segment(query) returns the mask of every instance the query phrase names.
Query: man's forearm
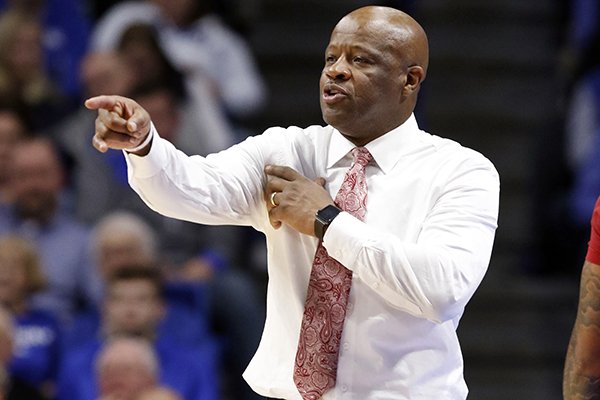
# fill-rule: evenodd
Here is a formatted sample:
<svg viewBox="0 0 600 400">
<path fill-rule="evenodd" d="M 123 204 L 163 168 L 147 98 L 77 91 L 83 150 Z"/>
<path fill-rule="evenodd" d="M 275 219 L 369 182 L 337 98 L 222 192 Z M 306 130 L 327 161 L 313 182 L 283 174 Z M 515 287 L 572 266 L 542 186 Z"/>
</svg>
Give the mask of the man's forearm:
<svg viewBox="0 0 600 400">
<path fill-rule="evenodd" d="M 578 374 L 580 371 L 576 368 L 571 368 L 567 365 L 567 371 L 565 371 L 565 385 L 563 390 L 564 398 L 566 400 L 596 400 L 600 399 L 600 377 L 589 377 Z"/>
<path fill-rule="evenodd" d="M 600 399 L 600 266 L 586 261 L 582 273 L 578 313 L 570 341 L 565 364 L 563 387 L 564 400 L 589 399 Z"/>
</svg>

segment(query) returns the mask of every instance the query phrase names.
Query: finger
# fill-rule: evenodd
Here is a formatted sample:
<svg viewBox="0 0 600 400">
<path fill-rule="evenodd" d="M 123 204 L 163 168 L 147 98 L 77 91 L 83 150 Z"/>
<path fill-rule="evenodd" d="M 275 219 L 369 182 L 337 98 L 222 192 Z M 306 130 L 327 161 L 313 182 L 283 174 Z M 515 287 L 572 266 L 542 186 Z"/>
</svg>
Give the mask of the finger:
<svg viewBox="0 0 600 400">
<path fill-rule="evenodd" d="M 116 132 L 109 131 L 103 136 L 98 134 L 93 136 L 92 143 L 95 148 L 101 152 L 106 152 L 109 148 L 119 150 L 127 149 L 132 148 L 139 144 L 136 142 L 132 143 L 130 136 Z"/>
<path fill-rule="evenodd" d="M 275 192 L 276 191 L 270 190 L 266 188 L 264 191 L 263 196 L 264 194 L 264 200 L 268 207 L 267 207 L 269 210 L 271 205 L 272 207 L 271 201 L 271 197 L 273 193 L 277 193 Z"/>
<path fill-rule="evenodd" d="M 149 133 L 150 128 L 149 124 L 150 118 L 147 112 L 141 107 L 137 107 L 132 111 L 131 116 L 128 120 L 127 127 L 128 131 L 132 133 L 140 133 L 142 137 Z"/>
<path fill-rule="evenodd" d="M 325 178 L 321 177 L 317 178 L 313 181 L 316 183 L 320 186 L 323 187 L 325 186 L 326 182 Z"/>
<path fill-rule="evenodd" d="M 98 96 L 87 99 L 84 103 L 85 107 L 91 110 L 96 110 L 100 109 L 111 110 L 121 101 L 123 101 L 124 98 L 120 96 L 113 96 L 101 95 L 103 96 Z"/>
<path fill-rule="evenodd" d="M 99 151 L 103 153 L 104 153 L 108 150 L 108 146 L 106 142 L 100 137 L 98 135 L 94 135 L 92 142 L 93 146 Z"/>
<path fill-rule="evenodd" d="M 96 121 L 95 135 L 92 140 L 92 143 L 95 148 L 101 152 L 106 152 L 109 148 L 122 149 L 132 148 L 140 144 L 142 139 L 133 138 L 129 135 L 114 131 L 108 128 L 99 117 Z"/>
<path fill-rule="evenodd" d="M 114 114 L 101 109 L 100 115 L 95 122 L 95 130 L 97 135 L 106 142 L 105 138 L 108 136 L 118 135 L 120 139 L 122 134 L 127 136 L 129 141 L 129 147 L 134 147 L 140 142 L 140 138 L 130 135 L 125 127 L 126 123 L 122 118 L 111 114 Z"/>
<path fill-rule="evenodd" d="M 106 130 L 111 130 L 118 133 L 125 134 L 132 137 L 130 143 L 135 143 L 139 142 L 139 139 L 146 136 L 139 130 L 131 132 L 130 128 L 130 124 L 128 119 L 122 117 L 122 115 L 117 111 L 109 111 L 101 109 L 99 112 L 99 118 L 97 119 L 96 130 L 98 131 L 103 129 L 102 126 L 103 124 Z"/>
<path fill-rule="evenodd" d="M 108 113 L 105 124 L 108 128 L 114 131 L 122 133 L 129 133 L 128 126 L 128 120 L 124 118 L 117 112 L 113 111 Z"/>
<path fill-rule="evenodd" d="M 267 180 L 266 189 L 266 199 L 269 200 L 269 196 L 270 196 L 272 192 L 283 192 L 285 189 L 290 183 L 290 181 L 277 177 L 272 176 L 268 176 Z"/>
<path fill-rule="evenodd" d="M 273 207 L 269 212 L 269 219 L 271 226 L 275 229 L 279 229 L 282 225 L 282 223 L 280 219 L 278 219 L 276 215 L 278 211 L 277 212 L 277 207 Z"/>
<path fill-rule="evenodd" d="M 265 173 L 270 176 L 278 177 L 284 179 L 288 181 L 292 181 L 297 179 L 303 176 L 293 169 L 289 167 L 285 166 L 273 165 L 267 165 L 265 168 Z"/>
</svg>

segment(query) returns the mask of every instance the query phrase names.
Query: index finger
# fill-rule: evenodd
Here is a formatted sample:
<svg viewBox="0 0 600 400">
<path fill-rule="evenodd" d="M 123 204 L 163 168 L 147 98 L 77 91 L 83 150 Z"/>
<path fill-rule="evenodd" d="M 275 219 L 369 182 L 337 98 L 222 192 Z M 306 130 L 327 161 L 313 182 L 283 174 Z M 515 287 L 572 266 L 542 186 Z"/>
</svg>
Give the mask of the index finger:
<svg viewBox="0 0 600 400">
<path fill-rule="evenodd" d="M 288 181 L 292 181 L 297 179 L 303 176 L 293 169 L 289 167 L 285 166 L 275 165 L 267 165 L 265 168 L 265 173 L 268 175 L 277 177 Z"/>
<path fill-rule="evenodd" d="M 119 103 L 119 101 L 123 102 L 124 98 L 123 97 L 114 95 L 100 95 L 102 96 L 97 96 L 90 98 L 85 101 L 85 107 L 91 110 L 95 110 L 102 109 L 111 110 L 115 108 Z"/>
</svg>

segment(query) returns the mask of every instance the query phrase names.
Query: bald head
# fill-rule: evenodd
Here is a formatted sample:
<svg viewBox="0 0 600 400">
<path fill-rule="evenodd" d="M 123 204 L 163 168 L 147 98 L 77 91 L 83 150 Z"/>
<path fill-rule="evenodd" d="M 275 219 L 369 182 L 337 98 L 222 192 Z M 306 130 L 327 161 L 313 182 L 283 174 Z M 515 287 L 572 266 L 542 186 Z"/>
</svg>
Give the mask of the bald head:
<svg viewBox="0 0 600 400">
<path fill-rule="evenodd" d="M 380 6 L 366 6 L 353 11 L 340 20 L 335 29 L 337 31 L 342 30 L 353 31 L 357 29 L 365 29 L 370 31 L 379 36 L 378 38 L 390 46 L 390 51 L 402 55 L 407 66 L 415 65 L 422 67 L 425 72 L 427 71 L 429 59 L 429 52 L 427 35 L 421 25 L 410 16 L 402 11 L 393 8 Z"/>
</svg>

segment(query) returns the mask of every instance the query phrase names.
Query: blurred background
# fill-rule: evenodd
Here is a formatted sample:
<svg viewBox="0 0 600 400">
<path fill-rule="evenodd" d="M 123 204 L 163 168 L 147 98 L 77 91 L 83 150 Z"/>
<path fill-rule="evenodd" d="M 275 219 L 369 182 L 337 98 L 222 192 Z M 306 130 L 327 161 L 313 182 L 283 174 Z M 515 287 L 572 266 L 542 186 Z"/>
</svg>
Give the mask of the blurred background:
<svg viewBox="0 0 600 400">
<path fill-rule="evenodd" d="M 259 341 L 264 316 L 265 258 L 263 237 L 246 228 L 201 227 L 159 216 L 148 210 L 126 184 L 125 166 L 118 151 L 101 156 L 90 146 L 95 114 L 82 108 L 84 98 L 105 92 L 131 96 L 149 110 L 161 134 L 189 154 L 209 154 L 273 126 L 322 124 L 318 99 L 318 80 L 330 31 L 341 17 L 357 7 L 373 4 L 392 6 L 407 11 L 424 26 L 430 41 L 430 67 L 416 112 L 421 128 L 480 151 L 494 163 L 502 178 L 499 226 L 489 272 L 467 308 L 459 328 L 471 400 L 560 400 L 563 362 L 577 306 L 578 281 L 589 234 L 589 219 L 600 188 L 600 9 L 598 0 L 391 0 L 378 2 L 353 0 L 169 0 L 116 1 L 70 0 L 0 0 L 0 301 L 8 313 L 7 323 L 0 323 L 0 341 L 9 349 L 0 361 L 0 394 L 22 386 L 33 393 L 21 398 L 84 400 L 128 392 L 134 400 L 151 390 L 173 389 L 172 398 L 211 400 L 256 399 L 239 377 Z M 142 378 L 120 382 L 114 368 L 126 366 Z M 120 350 L 111 350 L 114 337 L 138 336 L 150 343 L 114 343 Z M 127 353 L 149 362 L 132 365 Z"/>
</svg>

